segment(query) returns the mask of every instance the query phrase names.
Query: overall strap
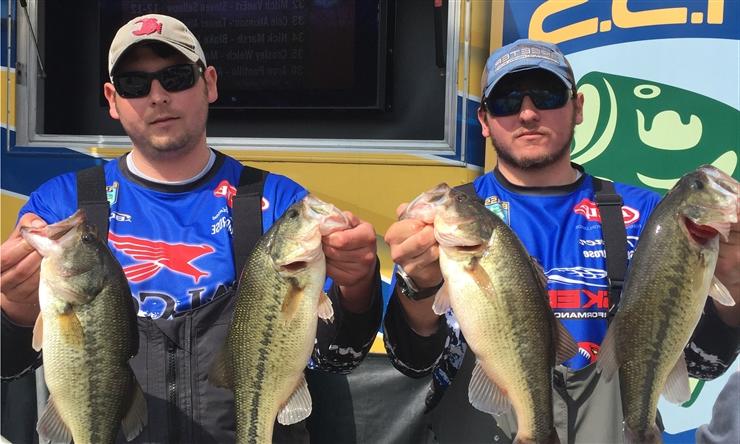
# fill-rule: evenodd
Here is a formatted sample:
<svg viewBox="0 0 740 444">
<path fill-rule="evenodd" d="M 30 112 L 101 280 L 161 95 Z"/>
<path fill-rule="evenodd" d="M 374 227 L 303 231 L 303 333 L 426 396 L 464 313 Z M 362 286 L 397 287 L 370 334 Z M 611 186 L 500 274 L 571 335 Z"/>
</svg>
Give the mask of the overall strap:
<svg viewBox="0 0 740 444">
<path fill-rule="evenodd" d="M 627 248 L 626 231 L 622 211 L 623 200 L 621 196 L 616 193 L 613 182 L 592 177 L 595 193 L 595 198 L 601 218 L 604 246 L 606 253 L 607 276 L 609 284 L 609 296 L 610 306 L 607 319 L 611 320 L 617 311 L 625 279 L 628 261 L 627 256 Z"/>
<path fill-rule="evenodd" d="M 95 226 L 99 236 L 102 240 L 107 241 L 108 234 L 110 209 L 107 197 L 104 170 L 103 165 L 96 165 L 76 172 L 77 188 L 77 202 L 78 208 L 85 211 L 86 219 L 89 224 Z"/>
<path fill-rule="evenodd" d="M 232 218 L 234 260 L 236 279 L 238 279 L 249 255 L 262 235 L 262 207 L 261 203 L 265 178 L 268 173 L 263 170 L 245 166 L 241 174 L 237 192 L 233 199 Z"/>
</svg>

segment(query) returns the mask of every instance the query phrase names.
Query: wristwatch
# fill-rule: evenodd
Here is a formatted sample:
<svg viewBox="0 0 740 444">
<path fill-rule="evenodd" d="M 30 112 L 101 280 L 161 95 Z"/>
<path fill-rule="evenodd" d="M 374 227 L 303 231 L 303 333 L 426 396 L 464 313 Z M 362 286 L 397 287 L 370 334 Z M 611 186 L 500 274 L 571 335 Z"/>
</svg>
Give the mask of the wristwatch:
<svg viewBox="0 0 740 444">
<path fill-rule="evenodd" d="M 444 281 L 432 287 L 424 288 L 420 289 L 409 275 L 398 265 L 396 272 L 396 284 L 401 294 L 412 300 L 422 300 L 434 296 L 441 287 Z"/>
</svg>

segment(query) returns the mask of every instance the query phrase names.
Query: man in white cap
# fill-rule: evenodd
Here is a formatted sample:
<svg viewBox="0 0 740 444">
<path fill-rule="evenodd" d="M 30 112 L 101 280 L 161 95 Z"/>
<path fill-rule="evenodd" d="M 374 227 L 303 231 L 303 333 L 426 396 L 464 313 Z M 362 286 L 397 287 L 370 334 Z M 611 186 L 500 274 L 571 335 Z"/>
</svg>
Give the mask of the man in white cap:
<svg viewBox="0 0 740 444">
<path fill-rule="evenodd" d="M 597 379 L 594 363 L 607 328 L 607 320 L 614 312 L 623 280 L 627 262 L 635 243 L 646 220 L 660 199 L 656 193 L 626 185 L 597 179 L 569 160 L 575 126 L 583 121 L 584 96 L 578 92 L 571 67 L 557 45 L 523 38 L 496 50 L 487 61 L 481 83 L 482 99 L 478 114 L 483 136 L 490 138 L 497 154 L 497 166 L 462 189 L 482 200 L 486 206 L 509 225 L 546 271 L 551 271 L 548 286 L 551 307 L 578 344 L 580 353 L 556 368 L 554 383 L 555 425 L 561 442 L 622 442 L 621 401 L 615 377 L 611 385 Z M 412 378 L 433 374 L 433 389 L 426 400 L 429 410 L 439 403 L 438 411 L 431 410 L 428 428 L 439 442 L 510 442 L 516 430 L 514 418 L 506 415 L 495 418 L 474 410 L 466 399 L 473 361 L 454 317 L 437 316 L 432 309 L 433 297 L 442 284 L 438 246 L 431 226 L 420 220 L 408 219 L 394 223 L 384 235 L 397 268 L 395 288 L 384 318 L 386 348 L 395 367 Z M 737 329 L 740 324 L 738 311 L 710 302 L 686 352 L 692 375 L 706 379 L 718 376 L 733 362 L 738 352 Z M 728 242 L 722 242 L 716 276 L 731 289 L 734 300 L 739 300 L 740 269 L 736 252 L 740 239 L 740 226 L 735 223 Z M 623 264 L 606 262 L 605 248 L 622 249 Z M 618 212 L 606 222 L 609 203 Z M 603 239 L 600 219 L 594 217 L 599 207 L 603 220 Z M 621 202 L 613 199 L 615 193 L 621 196 Z"/>
<path fill-rule="evenodd" d="M 117 33 L 110 47 L 108 67 L 111 81 L 103 86 L 111 117 L 120 121 L 133 143 L 133 151 L 104 165 L 94 191 L 108 201 L 102 216 L 111 250 L 124 268 L 138 309 L 139 353 L 130 362 L 147 398 L 148 424 L 136 440 L 142 442 L 229 442 L 234 440 L 233 393 L 209 383 L 207 377 L 215 352 L 222 346 L 234 305 L 233 293 L 241 266 L 257 239 L 293 204 L 308 194 L 305 189 L 288 178 L 248 167 L 208 147 L 206 140 L 207 107 L 218 98 L 216 69 L 208 64 L 198 40 L 182 22 L 166 15 L 150 14 L 130 20 Z M 374 228 L 348 212 L 353 227 L 324 237 L 323 244 L 330 279 L 326 290 L 334 305 L 334 323 L 320 325 L 310 368 L 345 373 L 357 366 L 367 353 L 381 321 L 382 305 Z M 39 255 L 23 240 L 17 227 L 1 248 L 3 270 L 1 276 L 3 339 L 15 337 L 14 356 L 3 354 L 3 367 L 18 371 L 33 365 L 38 356 L 30 349 L 30 327 L 38 314 Z M 73 214 L 90 186 L 70 173 L 49 180 L 33 193 L 20 212 L 18 226 L 53 224 Z M 296 428 L 276 428 L 274 440 L 309 441 L 303 422 Z"/>
</svg>

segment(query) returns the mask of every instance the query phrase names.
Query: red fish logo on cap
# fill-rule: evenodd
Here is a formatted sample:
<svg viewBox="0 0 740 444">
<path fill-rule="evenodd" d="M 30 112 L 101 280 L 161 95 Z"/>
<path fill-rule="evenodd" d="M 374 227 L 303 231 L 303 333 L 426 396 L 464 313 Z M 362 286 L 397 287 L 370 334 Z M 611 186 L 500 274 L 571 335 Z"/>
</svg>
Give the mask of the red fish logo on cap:
<svg viewBox="0 0 740 444">
<path fill-rule="evenodd" d="M 132 32 L 134 36 L 149 35 L 155 33 L 161 34 L 162 30 L 162 24 L 155 18 L 144 18 L 144 19 L 137 21 L 136 24 L 142 23 L 139 29 Z"/>
</svg>

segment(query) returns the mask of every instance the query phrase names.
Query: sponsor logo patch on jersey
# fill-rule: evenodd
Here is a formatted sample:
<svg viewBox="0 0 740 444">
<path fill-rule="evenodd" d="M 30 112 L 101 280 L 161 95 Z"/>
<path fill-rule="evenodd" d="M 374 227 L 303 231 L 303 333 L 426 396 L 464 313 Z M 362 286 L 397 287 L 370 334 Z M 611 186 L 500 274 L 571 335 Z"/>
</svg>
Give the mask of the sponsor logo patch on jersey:
<svg viewBox="0 0 740 444">
<path fill-rule="evenodd" d="M 262 197 L 261 200 L 261 209 L 262 211 L 266 211 L 270 206 L 270 202 L 264 197 Z"/>
<path fill-rule="evenodd" d="M 201 257 L 215 251 L 212 246 L 204 244 L 187 244 L 181 243 L 173 244 L 162 241 L 154 241 L 132 236 L 120 236 L 111 231 L 108 237 L 109 241 L 115 249 L 141 262 L 123 267 L 126 276 L 130 281 L 136 283 L 144 281 L 154 276 L 165 268 L 177 273 L 190 276 L 196 284 L 200 279 L 211 274 L 196 267 L 190 263 Z"/>
<path fill-rule="evenodd" d="M 227 204 L 230 209 L 233 205 L 233 197 L 236 195 L 237 189 L 226 180 L 222 180 L 215 189 L 213 193 L 215 197 L 221 197 L 226 198 Z"/>
<path fill-rule="evenodd" d="M 510 225 L 510 203 L 507 201 L 502 201 L 496 196 L 490 196 L 485 199 L 484 205 L 488 209 L 502 220 L 508 225 Z"/>
<path fill-rule="evenodd" d="M 109 205 L 114 205 L 117 201 L 119 185 L 118 181 L 114 181 L 112 185 L 108 186 L 106 186 L 106 195 Z"/>
<path fill-rule="evenodd" d="M 573 209 L 575 213 L 584 216 L 588 221 L 601 223 L 600 213 L 596 203 L 587 198 L 583 198 Z M 626 206 L 622 206 L 622 214 L 625 225 L 628 226 L 638 221 L 640 217 L 639 211 L 631 207 Z"/>
</svg>

